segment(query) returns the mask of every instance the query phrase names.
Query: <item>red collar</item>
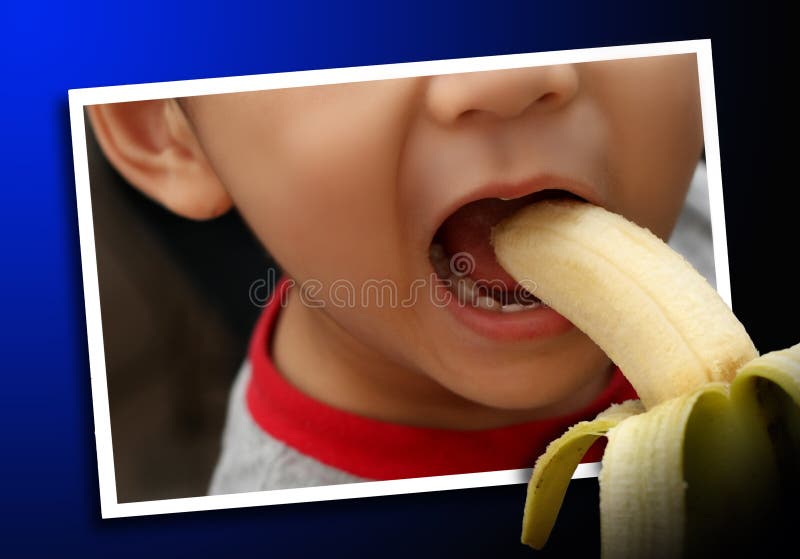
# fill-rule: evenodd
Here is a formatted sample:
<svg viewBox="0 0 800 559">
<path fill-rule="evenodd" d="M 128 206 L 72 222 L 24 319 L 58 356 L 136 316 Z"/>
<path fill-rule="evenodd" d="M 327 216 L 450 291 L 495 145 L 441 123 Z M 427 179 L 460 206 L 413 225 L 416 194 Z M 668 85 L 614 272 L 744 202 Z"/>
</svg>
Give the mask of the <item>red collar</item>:
<svg viewBox="0 0 800 559">
<path fill-rule="evenodd" d="M 264 431 L 299 451 L 325 464 L 363 478 L 383 480 L 526 468 L 531 467 L 550 441 L 561 435 L 568 427 L 581 420 L 591 418 L 612 404 L 636 397 L 634 390 L 617 368 L 607 387 L 592 404 L 580 412 L 561 417 L 524 423 L 501 428 L 465 431 L 405 426 L 367 418 L 329 406 L 302 393 L 286 381 L 276 369 L 269 354 L 269 343 L 277 318 L 290 283 L 282 279 L 277 286 L 256 326 L 248 351 L 253 373 L 247 391 L 247 404 L 253 418 Z M 598 461 L 602 452 L 602 445 L 596 445 L 585 457 L 584 462 Z"/>
</svg>

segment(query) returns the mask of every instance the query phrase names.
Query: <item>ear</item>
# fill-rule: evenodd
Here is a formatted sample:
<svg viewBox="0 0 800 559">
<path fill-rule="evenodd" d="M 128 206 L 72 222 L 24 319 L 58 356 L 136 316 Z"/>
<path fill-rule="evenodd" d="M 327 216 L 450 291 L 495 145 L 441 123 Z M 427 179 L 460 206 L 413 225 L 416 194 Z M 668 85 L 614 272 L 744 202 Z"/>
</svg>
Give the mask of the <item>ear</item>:
<svg viewBox="0 0 800 559">
<path fill-rule="evenodd" d="M 145 194 L 177 214 L 192 219 L 206 219 L 216 217 L 226 212 L 232 205 L 231 199 L 206 157 L 184 112 L 174 99 L 146 101 L 88 106 L 88 114 L 98 141 L 107 158 L 126 179 Z"/>
</svg>

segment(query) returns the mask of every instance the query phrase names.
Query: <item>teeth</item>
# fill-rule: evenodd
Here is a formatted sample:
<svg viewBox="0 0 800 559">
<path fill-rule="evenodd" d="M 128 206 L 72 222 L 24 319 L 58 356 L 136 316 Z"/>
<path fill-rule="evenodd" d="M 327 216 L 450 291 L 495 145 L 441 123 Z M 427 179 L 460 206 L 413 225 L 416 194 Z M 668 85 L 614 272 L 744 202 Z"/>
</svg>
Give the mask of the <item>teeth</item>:
<svg viewBox="0 0 800 559">
<path fill-rule="evenodd" d="M 475 306 L 482 309 L 491 310 L 495 311 L 502 310 L 502 305 L 496 300 L 490 297 L 480 295 L 475 298 Z"/>
<path fill-rule="evenodd" d="M 456 285 L 456 292 L 459 302 L 463 304 L 467 303 L 476 304 L 476 300 L 477 294 L 474 289 L 474 281 L 468 277 L 458 278 Z"/>
<path fill-rule="evenodd" d="M 512 303 L 504 305 L 492 297 L 480 294 L 474 280 L 469 277 L 459 277 L 454 275 L 451 269 L 449 259 L 442 245 L 437 243 L 431 243 L 429 250 L 429 258 L 439 279 L 450 280 L 450 290 L 456 294 L 458 301 L 462 304 L 469 304 L 475 307 L 505 313 L 513 313 L 544 306 L 541 302 L 533 302 L 529 304 Z"/>
<path fill-rule="evenodd" d="M 535 308 L 541 305 L 534 303 L 529 305 L 525 305 L 514 303 L 510 304 L 501 306 L 500 310 L 504 313 L 511 313 L 518 312 Z"/>
</svg>

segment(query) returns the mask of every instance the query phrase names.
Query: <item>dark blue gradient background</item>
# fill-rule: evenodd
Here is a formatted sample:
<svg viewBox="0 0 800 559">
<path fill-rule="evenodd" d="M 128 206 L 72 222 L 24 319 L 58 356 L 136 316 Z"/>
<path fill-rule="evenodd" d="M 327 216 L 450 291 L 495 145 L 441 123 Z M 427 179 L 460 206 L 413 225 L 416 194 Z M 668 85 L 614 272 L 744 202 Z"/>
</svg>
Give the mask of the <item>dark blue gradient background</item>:
<svg viewBox="0 0 800 559">
<path fill-rule="evenodd" d="M 771 30 L 766 2 L 745 8 L 678 1 L 576 6 L 545 4 L 378 2 L 347 10 L 321 2 L 295 7 L 259 3 L 235 8 L 198 0 L 173 4 L 144 0 L 132 3 L 85 2 L 59 6 L 38 2 L 0 3 L 1 188 L 5 198 L 0 227 L 2 245 L 0 367 L 2 378 L 0 481 L 2 488 L 0 555 L 7 557 L 52 555 L 191 556 L 254 552 L 267 557 L 333 556 L 535 557 L 517 541 L 525 487 L 519 486 L 103 521 L 100 516 L 67 99 L 67 89 L 136 83 L 688 39 L 712 38 L 734 306 L 762 352 L 800 341 L 799 322 L 780 324 L 780 316 L 797 317 L 796 276 L 769 261 L 775 248 L 796 262 L 798 236 L 785 201 L 797 188 L 797 181 L 781 187 L 780 174 L 788 169 L 786 144 L 766 130 L 785 120 L 784 67 L 778 62 L 777 25 Z M 595 479 L 574 483 L 547 556 L 573 555 L 583 549 L 595 555 L 599 538 Z"/>
</svg>

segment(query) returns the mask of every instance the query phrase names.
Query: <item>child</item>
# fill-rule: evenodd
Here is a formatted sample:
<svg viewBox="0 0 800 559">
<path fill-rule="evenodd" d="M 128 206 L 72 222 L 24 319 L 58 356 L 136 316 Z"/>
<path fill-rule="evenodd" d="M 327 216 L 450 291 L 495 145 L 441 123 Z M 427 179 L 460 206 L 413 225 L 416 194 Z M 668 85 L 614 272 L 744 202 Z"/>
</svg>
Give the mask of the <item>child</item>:
<svg viewBox="0 0 800 559">
<path fill-rule="evenodd" d="M 231 394 L 223 451 L 212 481 L 212 494 L 531 467 L 548 442 L 579 420 L 592 417 L 612 403 L 636 397 L 631 387 L 599 348 L 558 313 L 542 305 L 498 266 L 488 240 L 490 227 L 519 208 L 547 196 L 576 196 L 622 214 L 667 239 L 674 227 L 703 146 L 696 61 L 693 54 L 369 82 L 97 106 L 88 110 L 96 135 L 109 160 L 135 187 L 176 213 L 194 219 L 214 218 L 234 206 L 285 273 L 254 331 L 249 354 Z"/>
</svg>

